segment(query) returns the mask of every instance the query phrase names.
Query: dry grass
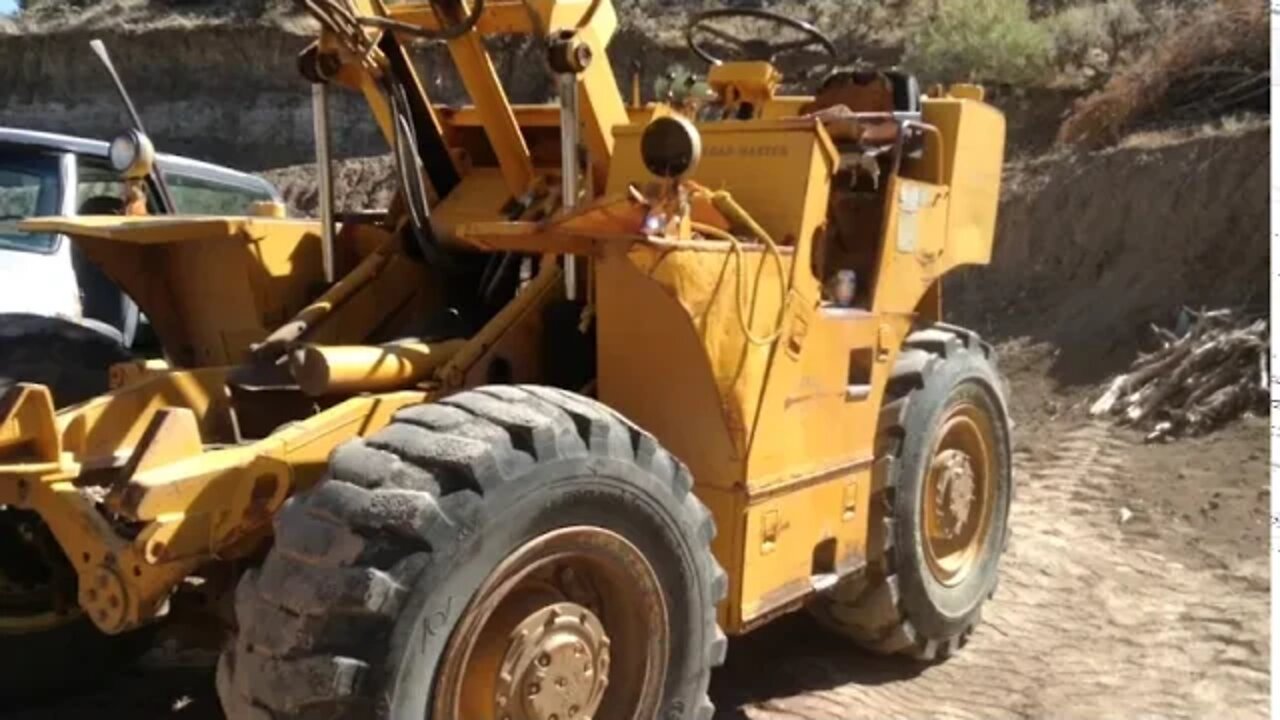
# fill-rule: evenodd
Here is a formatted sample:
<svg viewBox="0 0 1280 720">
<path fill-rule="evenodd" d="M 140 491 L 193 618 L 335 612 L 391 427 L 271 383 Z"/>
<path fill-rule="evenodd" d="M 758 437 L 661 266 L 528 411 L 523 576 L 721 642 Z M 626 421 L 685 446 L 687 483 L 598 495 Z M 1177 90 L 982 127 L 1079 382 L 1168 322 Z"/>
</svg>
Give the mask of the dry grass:
<svg viewBox="0 0 1280 720">
<path fill-rule="evenodd" d="M 1266 7 L 1255 0 L 1222 0 L 1197 12 L 1165 40 L 1113 76 L 1103 89 L 1079 102 L 1058 133 L 1058 143 L 1086 147 L 1097 147 L 1117 143 L 1128 132 L 1157 118 L 1164 122 L 1206 121 L 1221 116 L 1256 108 L 1265 111 L 1269 82 L 1269 15 Z"/>
</svg>

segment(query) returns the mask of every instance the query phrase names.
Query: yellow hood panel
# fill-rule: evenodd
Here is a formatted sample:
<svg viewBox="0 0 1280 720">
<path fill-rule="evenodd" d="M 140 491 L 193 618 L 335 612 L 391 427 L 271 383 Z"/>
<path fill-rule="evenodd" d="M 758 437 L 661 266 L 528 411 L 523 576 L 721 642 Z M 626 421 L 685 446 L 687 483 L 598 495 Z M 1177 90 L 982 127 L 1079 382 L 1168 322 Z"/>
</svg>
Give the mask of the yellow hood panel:
<svg viewBox="0 0 1280 720">
<path fill-rule="evenodd" d="M 95 238 L 144 245 L 169 243 L 196 240 L 214 240 L 239 236 L 259 237 L 285 228 L 315 226 L 315 221 L 299 219 L 283 219 L 252 217 L 188 216 L 175 217 L 161 216 L 133 217 L 124 216 L 84 216 L 80 217 L 48 217 L 30 218 L 19 223 L 19 229 L 30 232 L 51 232 L 77 237 Z"/>
</svg>

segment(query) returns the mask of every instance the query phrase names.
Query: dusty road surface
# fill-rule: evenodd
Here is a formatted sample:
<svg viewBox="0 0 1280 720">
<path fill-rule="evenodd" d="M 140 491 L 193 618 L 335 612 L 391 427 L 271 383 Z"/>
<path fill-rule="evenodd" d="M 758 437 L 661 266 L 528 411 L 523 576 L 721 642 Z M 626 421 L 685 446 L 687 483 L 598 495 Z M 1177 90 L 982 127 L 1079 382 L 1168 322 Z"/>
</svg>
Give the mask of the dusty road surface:
<svg viewBox="0 0 1280 720">
<path fill-rule="evenodd" d="M 1003 718 L 1264 718 L 1267 713 L 1269 644 L 1267 542 L 1267 424 L 1250 418 L 1207 438 L 1153 448 L 1088 419 L 1079 408 L 1089 395 L 1048 390 L 1046 351 L 1006 346 L 1005 366 L 1012 378 L 1018 427 L 1015 448 L 1017 491 L 1013 513 L 1014 537 L 1004 563 L 1000 588 L 987 610 L 985 623 L 961 655 L 942 665 L 926 667 L 864 655 L 820 630 L 803 616 L 787 618 L 731 643 L 727 665 L 713 679 L 718 720 L 853 720 L 861 718 L 940 718 L 996 720 Z M 0 716 L 20 720 L 89 717 L 118 720 L 216 720 L 222 717 L 213 694 L 212 665 L 199 662 L 176 663 L 162 654 L 139 668 L 125 669 L 100 692 L 41 706 L 0 710 Z"/>
</svg>

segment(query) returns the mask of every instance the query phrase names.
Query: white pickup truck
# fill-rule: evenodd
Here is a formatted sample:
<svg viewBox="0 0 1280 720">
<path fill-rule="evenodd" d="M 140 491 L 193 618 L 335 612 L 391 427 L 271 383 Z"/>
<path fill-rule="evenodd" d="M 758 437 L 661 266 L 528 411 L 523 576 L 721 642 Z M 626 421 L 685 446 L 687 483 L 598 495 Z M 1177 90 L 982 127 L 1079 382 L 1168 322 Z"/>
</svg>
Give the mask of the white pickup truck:
<svg viewBox="0 0 1280 720">
<path fill-rule="evenodd" d="M 127 358 L 146 333 L 138 330 L 146 325 L 136 306 L 98 268 L 84 259 L 68 239 L 59 235 L 22 232 L 17 223 L 28 217 L 46 215 L 117 214 L 122 210 L 123 180 L 110 163 L 108 142 L 0 126 L 0 390 L 15 381 L 41 382 L 55 387 L 54 398 L 75 402 L 106 390 L 106 367 Z M 223 167 L 173 155 L 158 154 L 155 161 L 168 186 L 173 208 L 149 179 L 147 201 L 149 214 L 246 215 L 255 202 L 283 202 L 279 190 L 261 178 Z"/>
</svg>

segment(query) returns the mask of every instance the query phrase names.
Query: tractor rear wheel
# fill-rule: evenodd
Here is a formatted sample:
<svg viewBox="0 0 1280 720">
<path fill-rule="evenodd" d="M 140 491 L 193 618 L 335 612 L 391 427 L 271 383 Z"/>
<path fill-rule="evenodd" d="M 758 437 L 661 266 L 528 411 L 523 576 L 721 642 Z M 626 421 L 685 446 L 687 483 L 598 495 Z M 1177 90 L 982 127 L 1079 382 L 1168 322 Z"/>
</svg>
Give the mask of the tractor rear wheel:
<svg viewBox="0 0 1280 720">
<path fill-rule="evenodd" d="M 996 587 L 999 561 L 1007 542 L 1009 509 L 1012 493 L 1010 441 L 1004 382 L 996 369 L 991 348 L 968 330 L 940 325 L 909 335 L 893 372 L 880 417 L 877 439 L 877 478 L 868 543 L 870 559 L 867 576 L 842 583 L 812 606 L 819 620 L 869 650 L 885 654 L 902 654 L 926 661 L 946 658 L 963 646 L 980 620 L 982 607 Z"/>
<path fill-rule="evenodd" d="M 218 664 L 218 692 L 229 718 L 387 718 L 551 720 L 573 718 L 709 720 L 713 711 L 706 694 L 711 669 L 722 661 L 727 643 L 716 622 L 716 605 L 726 591 L 726 578 L 710 553 L 713 519 L 693 494 L 689 472 L 647 434 L 590 399 L 543 387 L 493 385 L 399 412 L 387 428 L 335 450 L 325 482 L 291 500 L 276 518 L 276 542 L 261 568 L 247 572 L 236 593 L 237 636 Z"/>
</svg>

